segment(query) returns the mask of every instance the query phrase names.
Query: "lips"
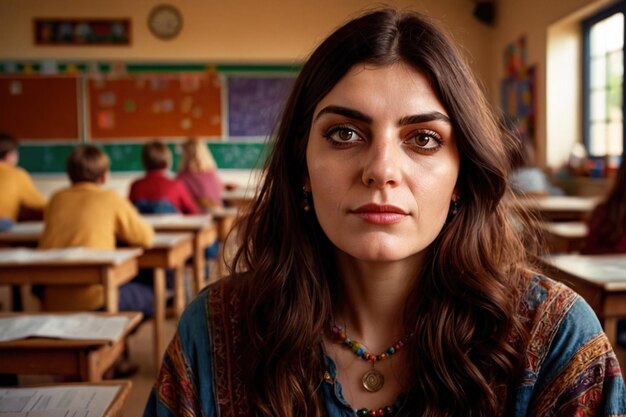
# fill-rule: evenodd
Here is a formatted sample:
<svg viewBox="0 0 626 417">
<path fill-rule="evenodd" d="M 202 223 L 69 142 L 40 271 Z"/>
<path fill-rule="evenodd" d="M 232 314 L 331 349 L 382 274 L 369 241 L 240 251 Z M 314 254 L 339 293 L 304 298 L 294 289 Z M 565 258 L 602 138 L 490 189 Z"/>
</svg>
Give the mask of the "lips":
<svg viewBox="0 0 626 417">
<path fill-rule="evenodd" d="M 352 214 L 369 223 L 376 224 L 382 224 L 380 225 L 397 223 L 401 221 L 410 214 L 397 206 L 389 205 L 365 204 L 351 211 Z"/>
</svg>

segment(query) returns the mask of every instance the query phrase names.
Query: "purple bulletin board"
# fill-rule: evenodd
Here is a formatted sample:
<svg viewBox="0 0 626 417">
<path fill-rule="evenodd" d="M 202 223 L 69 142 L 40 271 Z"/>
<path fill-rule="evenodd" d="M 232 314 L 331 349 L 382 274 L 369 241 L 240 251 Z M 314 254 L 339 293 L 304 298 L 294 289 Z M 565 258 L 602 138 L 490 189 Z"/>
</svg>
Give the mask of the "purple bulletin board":
<svg viewBox="0 0 626 417">
<path fill-rule="evenodd" d="M 294 80 L 294 76 L 265 76 L 261 77 L 255 76 L 229 75 L 227 79 L 228 115 L 228 129 L 227 136 L 232 138 L 243 137 L 266 137 L 271 134 L 279 114 L 287 98 Z"/>
</svg>

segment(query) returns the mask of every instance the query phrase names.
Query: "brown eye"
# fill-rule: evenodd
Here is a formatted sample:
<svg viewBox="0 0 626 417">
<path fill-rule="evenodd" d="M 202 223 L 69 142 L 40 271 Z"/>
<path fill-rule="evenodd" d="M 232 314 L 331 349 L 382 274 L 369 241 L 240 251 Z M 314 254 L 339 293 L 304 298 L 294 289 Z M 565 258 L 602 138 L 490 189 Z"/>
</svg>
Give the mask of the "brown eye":
<svg viewBox="0 0 626 417">
<path fill-rule="evenodd" d="M 426 147 L 431 140 L 430 136 L 424 133 L 418 133 L 415 137 L 415 144 L 421 147 Z"/>
<path fill-rule="evenodd" d="M 339 129 L 336 133 L 337 139 L 341 141 L 349 141 L 353 139 L 355 135 L 355 133 L 352 129 Z"/>
<path fill-rule="evenodd" d="M 442 147 L 442 141 L 440 135 L 434 131 L 427 129 L 422 129 L 412 133 L 405 142 L 420 151 L 435 152 Z"/>
<path fill-rule="evenodd" d="M 333 146 L 351 146 L 358 143 L 362 142 L 363 140 L 357 130 L 349 126 L 342 126 L 340 125 L 332 127 L 326 131 L 323 135 Z"/>
</svg>

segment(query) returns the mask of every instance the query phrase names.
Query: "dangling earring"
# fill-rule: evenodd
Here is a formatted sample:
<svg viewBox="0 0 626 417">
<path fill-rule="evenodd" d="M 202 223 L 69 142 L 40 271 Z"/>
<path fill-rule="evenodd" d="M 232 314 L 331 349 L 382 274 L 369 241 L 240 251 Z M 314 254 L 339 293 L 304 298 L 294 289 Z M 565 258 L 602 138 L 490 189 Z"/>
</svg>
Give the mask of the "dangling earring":
<svg viewBox="0 0 626 417">
<path fill-rule="evenodd" d="M 459 205 L 459 200 L 457 199 L 452 199 L 451 202 L 449 211 L 449 215 L 450 217 L 454 216 L 458 213 Z"/>
<path fill-rule="evenodd" d="M 305 212 L 309 212 L 311 208 L 310 203 L 310 197 L 311 193 L 306 190 L 306 187 L 303 186 L 302 189 L 302 194 L 303 192 L 301 206 Z"/>
</svg>

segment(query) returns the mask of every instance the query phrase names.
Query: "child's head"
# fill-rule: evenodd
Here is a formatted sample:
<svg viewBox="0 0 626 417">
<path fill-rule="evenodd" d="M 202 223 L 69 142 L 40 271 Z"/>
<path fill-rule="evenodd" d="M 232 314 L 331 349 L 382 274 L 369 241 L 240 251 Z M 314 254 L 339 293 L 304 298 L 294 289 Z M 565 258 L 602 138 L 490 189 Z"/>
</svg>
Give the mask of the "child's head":
<svg viewBox="0 0 626 417">
<path fill-rule="evenodd" d="M 75 148 L 70 155 L 67 161 L 67 172 L 70 179 L 73 184 L 80 182 L 84 182 L 103 183 L 110 168 L 110 162 L 106 153 L 94 145 L 82 145 Z"/>
<path fill-rule="evenodd" d="M 216 163 L 206 144 L 200 138 L 190 138 L 183 144 L 182 149 L 183 150 L 181 159 L 178 170 L 180 172 L 191 171 L 195 172 L 208 171 L 213 171 L 217 169 Z"/>
<path fill-rule="evenodd" d="M 15 138 L 8 134 L 0 132 L 0 161 L 2 161 L 15 165 L 17 164 L 18 147 L 18 143 Z"/>
<path fill-rule="evenodd" d="M 166 169 L 171 165 L 172 156 L 169 148 L 163 143 L 157 140 L 155 140 L 144 144 L 142 151 L 142 162 L 146 171 Z"/>
</svg>

